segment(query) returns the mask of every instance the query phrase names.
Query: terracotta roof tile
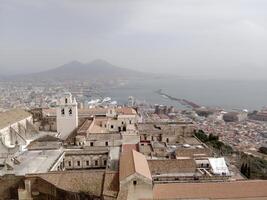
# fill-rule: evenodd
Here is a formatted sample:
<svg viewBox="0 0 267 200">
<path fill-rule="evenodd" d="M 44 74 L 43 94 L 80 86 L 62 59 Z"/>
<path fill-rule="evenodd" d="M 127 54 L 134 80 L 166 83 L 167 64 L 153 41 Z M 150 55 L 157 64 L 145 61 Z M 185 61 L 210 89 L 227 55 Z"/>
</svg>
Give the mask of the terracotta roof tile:
<svg viewBox="0 0 267 200">
<path fill-rule="evenodd" d="M 10 125 L 26 118 L 30 117 L 31 115 L 30 113 L 22 109 L 14 109 L 4 112 L 0 112 L 0 129 L 3 128 L 4 128 Z"/>
<path fill-rule="evenodd" d="M 121 114 L 126 115 L 135 115 L 136 113 L 136 112 L 133 108 L 127 107 L 123 107 L 121 108 L 117 108 L 116 111 Z"/>
<path fill-rule="evenodd" d="M 84 123 L 82 125 L 78 130 L 77 133 L 78 135 L 82 135 L 86 136 L 89 128 L 92 123 L 92 120 L 86 119 Z"/>
<path fill-rule="evenodd" d="M 137 149 L 137 147 L 138 149 L 137 144 L 123 144 L 122 147 L 122 152 L 125 153 L 131 152 L 133 150 L 139 151 Z"/>
<path fill-rule="evenodd" d="M 154 185 L 153 191 L 153 195 L 154 199 L 175 199 L 179 198 L 184 199 L 228 199 L 247 198 L 267 197 L 267 181 L 259 180 L 255 181 L 241 181 L 231 182 L 209 183 L 184 183 L 162 184 L 158 184 Z"/>
<path fill-rule="evenodd" d="M 171 160 L 148 160 L 148 164 L 152 175 L 157 174 L 179 173 L 191 172 L 193 172 L 192 173 L 196 171 L 196 164 L 194 160 L 192 159 L 185 159 L 179 160 L 173 159 Z"/>
<path fill-rule="evenodd" d="M 117 197 L 119 190 L 119 173 L 117 172 L 110 172 L 106 171 L 105 176 L 104 184 L 103 193 L 104 196 L 113 197 Z"/>
<path fill-rule="evenodd" d="M 144 155 L 134 150 L 133 150 L 130 152 L 122 153 L 120 160 L 120 181 L 133 174 L 137 173 L 151 180 L 152 180 L 151 174 L 149 168 L 147 161 Z"/>
<path fill-rule="evenodd" d="M 88 171 L 82 170 L 84 171 L 75 171 L 53 172 L 42 174 L 30 175 L 33 176 L 39 177 L 61 189 L 66 191 L 75 192 L 84 192 L 93 195 L 97 196 L 101 196 L 103 182 L 104 180 L 104 171 Z"/>
</svg>

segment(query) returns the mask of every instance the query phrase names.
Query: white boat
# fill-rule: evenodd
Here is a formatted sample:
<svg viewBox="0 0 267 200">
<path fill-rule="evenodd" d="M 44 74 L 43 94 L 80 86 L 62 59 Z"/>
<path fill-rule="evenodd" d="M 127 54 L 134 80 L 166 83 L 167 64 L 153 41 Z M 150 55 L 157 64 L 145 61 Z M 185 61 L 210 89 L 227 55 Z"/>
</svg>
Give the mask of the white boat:
<svg viewBox="0 0 267 200">
<path fill-rule="evenodd" d="M 89 104 L 96 104 L 100 102 L 100 99 L 94 99 L 96 100 L 92 100 L 87 103 Z"/>
<path fill-rule="evenodd" d="M 107 102 L 111 101 L 111 98 L 110 97 L 106 97 L 101 101 L 103 102 Z"/>
<path fill-rule="evenodd" d="M 117 101 L 113 101 L 109 103 L 112 105 L 117 105 Z"/>
</svg>

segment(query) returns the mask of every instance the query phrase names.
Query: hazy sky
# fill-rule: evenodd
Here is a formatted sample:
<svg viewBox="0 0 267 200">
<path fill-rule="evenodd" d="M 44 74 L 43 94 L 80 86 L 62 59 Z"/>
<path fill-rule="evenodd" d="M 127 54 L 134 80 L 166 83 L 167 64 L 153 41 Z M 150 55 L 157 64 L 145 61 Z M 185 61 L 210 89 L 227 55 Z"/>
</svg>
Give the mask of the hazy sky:
<svg viewBox="0 0 267 200">
<path fill-rule="evenodd" d="M 0 0 L 0 74 L 28 71 L 39 71 L 58 66 L 73 60 L 78 60 L 86 63 L 98 58 L 104 59 L 115 65 L 145 71 L 161 72 L 180 75 L 228 77 L 236 76 L 240 77 L 267 78 L 267 0 L 120 0 L 31 0 Z"/>
</svg>

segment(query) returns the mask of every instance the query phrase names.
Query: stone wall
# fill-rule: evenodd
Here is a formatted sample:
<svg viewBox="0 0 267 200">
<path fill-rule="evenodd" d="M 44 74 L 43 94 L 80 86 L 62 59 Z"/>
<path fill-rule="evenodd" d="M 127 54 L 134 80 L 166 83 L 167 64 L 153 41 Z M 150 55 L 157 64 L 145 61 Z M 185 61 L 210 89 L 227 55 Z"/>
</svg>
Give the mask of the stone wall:
<svg viewBox="0 0 267 200">
<path fill-rule="evenodd" d="M 19 189 L 19 185 L 23 183 L 23 177 L 21 177 L 13 175 L 5 175 L 0 177 L 0 200 L 9 199 L 18 199 L 17 192 L 18 187 Z"/>
</svg>

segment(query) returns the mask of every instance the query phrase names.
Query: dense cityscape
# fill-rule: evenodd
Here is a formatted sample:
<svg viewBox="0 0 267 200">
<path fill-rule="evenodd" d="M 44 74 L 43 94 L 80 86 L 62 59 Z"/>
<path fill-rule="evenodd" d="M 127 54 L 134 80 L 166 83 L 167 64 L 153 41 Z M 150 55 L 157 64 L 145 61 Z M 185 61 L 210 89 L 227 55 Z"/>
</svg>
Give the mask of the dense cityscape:
<svg viewBox="0 0 267 200">
<path fill-rule="evenodd" d="M 261 0 L 114 0 L 0 0 L 0 200 L 267 200 L 267 53 L 267 0 Z"/>
<path fill-rule="evenodd" d="M 266 182 L 250 182 L 249 179 L 266 179 L 266 162 L 267 126 L 264 110 L 260 111 L 237 110 L 227 111 L 223 109 L 205 107 L 197 105 L 192 102 L 182 109 L 173 106 L 158 104 L 150 104 L 146 101 L 138 100 L 131 96 L 126 99 L 124 104 L 105 96 L 101 85 L 88 87 L 88 83 L 68 83 L 68 89 L 62 84 L 54 85 L 43 83 L 38 86 L 33 86 L 28 83 L 2 81 L 1 86 L 1 149 L 0 175 L 3 187 L 0 191 L 0 196 L 6 199 L 18 199 L 22 200 L 35 199 L 136 199 L 143 198 L 152 199 L 187 198 L 193 199 L 201 197 L 211 199 L 226 198 L 220 191 L 226 191 L 231 199 L 247 197 L 258 199 L 266 190 Z M 188 193 L 182 191 L 172 192 L 172 188 L 187 187 L 191 189 L 195 188 L 197 183 L 203 183 L 199 186 L 201 191 Z M 249 189 L 247 193 L 234 194 L 229 191 L 228 187 L 237 188 L 241 186 Z M 215 190 L 208 193 L 203 192 L 206 187 L 219 187 L 219 192 Z M 249 187 L 258 187 L 259 191 L 250 191 Z M 158 94 L 167 99 L 166 94 Z M 176 102 L 176 98 L 170 97 Z M 135 166 L 132 170 L 131 165 Z"/>
<path fill-rule="evenodd" d="M 180 120 L 193 120 L 198 128 L 204 131 L 208 134 L 214 134 L 220 137 L 222 141 L 241 151 L 247 150 L 252 152 L 258 151 L 259 148 L 266 146 L 267 140 L 267 110 L 255 111 L 241 110 L 234 110 L 227 112 L 220 108 L 208 108 L 204 107 L 183 110 L 172 107 L 171 106 L 172 116 L 165 115 L 169 112 L 165 111 L 158 115 L 155 116 L 149 115 L 147 121 L 172 121 L 174 116 Z M 56 107 L 57 98 L 58 99 L 62 93 L 69 91 L 74 94 L 78 102 L 78 108 L 88 108 L 96 106 L 96 105 L 105 106 L 112 104 L 117 104 L 116 100 L 108 99 L 108 102 L 100 102 L 105 99 L 104 92 L 100 90 L 105 87 L 105 83 L 99 85 L 80 82 L 68 83 L 68 88 L 64 87 L 64 84 L 56 83 L 53 86 L 46 81 L 38 86 L 33 86 L 32 83 L 24 82 L 2 82 L 0 85 L 0 107 L 2 112 L 10 109 L 19 108 L 27 109 Z M 156 105 L 149 104 L 148 101 L 146 105 L 135 105 L 143 108 L 148 112 Z M 136 102 L 145 102 L 140 99 L 140 101 L 136 100 Z M 129 101 L 126 98 L 125 102 Z M 164 107 L 164 105 L 159 106 Z"/>
</svg>

